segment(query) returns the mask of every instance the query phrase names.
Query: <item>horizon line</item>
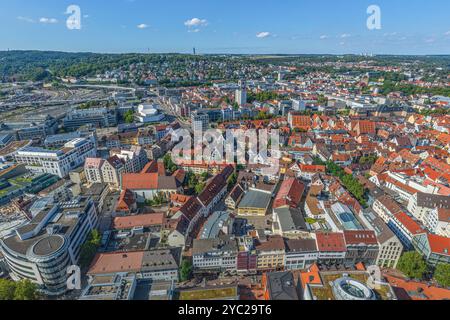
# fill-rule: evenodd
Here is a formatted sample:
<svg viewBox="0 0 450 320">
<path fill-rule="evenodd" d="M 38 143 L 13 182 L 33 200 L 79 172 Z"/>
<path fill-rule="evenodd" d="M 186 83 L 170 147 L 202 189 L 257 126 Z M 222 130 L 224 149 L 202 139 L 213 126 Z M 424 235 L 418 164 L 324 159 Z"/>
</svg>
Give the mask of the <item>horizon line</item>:
<svg viewBox="0 0 450 320">
<path fill-rule="evenodd" d="M 450 56 L 450 53 L 434 54 L 409 54 L 405 53 L 401 54 L 391 53 L 231 53 L 209 52 L 200 53 L 196 52 L 195 56 L 209 55 L 227 55 L 250 56 L 266 56 L 270 55 L 277 56 L 305 56 L 309 55 L 324 56 L 373 56 L 416 56 L 420 57 L 431 56 Z M 160 54 L 171 55 L 173 54 L 190 55 L 194 56 L 192 52 L 173 51 L 173 52 L 168 51 L 164 52 L 144 52 L 134 51 L 122 52 L 76 51 L 53 50 L 31 49 L 1 49 L 0 53 L 11 52 L 40 52 L 44 53 L 46 52 L 76 54 L 102 54 L 119 55 L 132 54 L 149 55 Z"/>
</svg>

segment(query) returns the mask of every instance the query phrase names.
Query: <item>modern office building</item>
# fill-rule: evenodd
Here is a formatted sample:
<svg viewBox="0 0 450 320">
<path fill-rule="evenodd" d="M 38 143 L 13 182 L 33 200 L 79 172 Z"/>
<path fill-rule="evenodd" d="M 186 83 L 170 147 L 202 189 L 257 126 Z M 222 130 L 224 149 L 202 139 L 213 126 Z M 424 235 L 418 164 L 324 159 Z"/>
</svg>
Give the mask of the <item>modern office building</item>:
<svg viewBox="0 0 450 320">
<path fill-rule="evenodd" d="M 72 201 L 55 204 L 46 202 L 39 208 L 34 208 L 35 215 L 29 223 L 16 229 L 14 233 L 7 236 L 0 240 L 0 249 L 11 272 L 11 276 L 15 279 L 28 279 L 37 284 L 44 293 L 51 295 L 59 295 L 65 293 L 67 289 L 67 279 L 68 275 L 67 268 L 78 263 L 81 247 L 90 232 L 98 226 L 97 212 L 94 203 L 90 197 L 80 197 Z"/>
<path fill-rule="evenodd" d="M 194 132 L 197 131 L 201 131 L 203 132 L 207 130 L 209 126 L 209 118 L 208 114 L 204 113 L 201 113 L 196 111 L 191 113 L 191 119 L 192 129 Z"/>
<path fill-rule="evenodd" d="M 64 128 L 68 130 L 75 130 L 82 126 L 87 125 L 92 125 L 95 127 L 111 127 L 117 125 L 117 108 L 93 108 L 89 109 L 75 109 L 69 112 L 63 121 Z"/>
<path fill-rule="evenodd" d="M 15 158 L 17 163 L 25 164 L 29 171 L 53 174 L 63 178 L 67 176 L 72 169 L 84 164 L 86 158 L 96 156 L 96 145 L 93 137 L 87 138 L 79 138 L 71 141 L 65 144 L 64 147 L 58 150 L 51 150 L 43 148 L 31 147 L 27 147 L 20 150 L 16 153 Z"/>
</svg>

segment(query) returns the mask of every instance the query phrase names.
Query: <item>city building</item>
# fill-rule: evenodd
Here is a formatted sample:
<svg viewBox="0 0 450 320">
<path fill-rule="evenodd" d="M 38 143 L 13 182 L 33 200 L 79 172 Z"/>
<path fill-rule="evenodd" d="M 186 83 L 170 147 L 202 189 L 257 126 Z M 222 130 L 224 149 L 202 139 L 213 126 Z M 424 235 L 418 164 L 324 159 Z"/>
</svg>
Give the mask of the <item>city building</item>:
<svg viewBox="0 0 450 320">
<path fill-rule="evenodd" d="M 434 208 L 450 209 L 450 197 L 446 195 L 441 195 L 419 192 L 413 195 L 410 199 L 407 209 L 414 217 L 423 223 L 428 219 L 427 215 L 428 216 Z"/>
<path fill-rule="evenodd" d="M 302 213 L 300 209 L 284 206 L 285 207 L 280 207 L 273 210 L 273 217 L 272 230 L 274 234 L 282 236 L 288 238 L 300 238 L 309 237 L 309 231 L 307 227 Z"/>
<path fill-rule="evenodd" d="M 360 217 L 363 222 L 370 230 L 374 231 L 378 242 L 379 250 L 377 260 L 375 264 L 381 267 L 392 268 L 396 268 L 398 261 L 400 258 L 403 251 L 403 246 L 401 242 L 398 238 L 381 218 L 374 212 L 370 210 L 368 210 L 361 213 Z"/>
<path fill-rule="evenodd" d="M 285 254 L 285 246 L 283 238 L 279 236 L 271 236 L 266 239 L 259 239 L 258 243 L 255 246 L 256 251 L 257 255 L 257 271 L 275 271 L 280 270 L 284 268 Z"/>
<path fill-rule="evenodd" d="M 165 116 L 164 114 L 160 113 L 159 108 L 159 106 L 150 104 L 142 104 L 138 106 L 137 114 L 136 117 L 139 122 L 144 123 L 155 123 L 160 122 L 164 120 Z"/>
<path fill-rule="evenodd" d="M 425 216 L 424 223 L 425 227 L 431 232 L 444 237 L 450 238 L 450 209 L 438 208 L 433 208 L 427 216 Z"/>
<path fill-rule="evenodd" d="M 343 264 L 346 256 L 346 251 L 347 249 L 343 233 L 319 232 L 315 234 L 317 248 L 319 252 L 318 259 L 318 264 L 333 265 L 339 265 Z"/>
<path fill-rule="evenodd" d="M 235 102 L 241 107 L 247 104 L 247 96 L 246 81 L 244 80 L 239 80 L 238 84 L 239 88 L 236 90 L 235 97 Z"/>
<path fill-rule="evenodd" d="M 414 247 L 426 260 L 429 265 L 435 266 L 440 263 L 450 264 L 450 238 L 432 234 L 427 233 L 423 233 L 414 236 L 412 242 Z"/>
<path fill-rule="evenodd" d="M 63 178 L 69 175 L 69 172 L 73 169 L 84 164 L 86 158 L 95 157 L 97 152 L 95 142 L 90 138 L 79 138 L 65 144 L 64 147 L 58 150 L 52 150 L 35 147 L 27 147 L 20 150 L 15 154 L 15 159 L 17 163 L 21 163 L 26 165 L 27 169 L 34 172 L 39 172 L 53 174 Z"/>
<path fill-rule="evenodd" d="M 375 265 L 378 257 L 379 252 L 379 248 L 377 238 L 375 232 L 370 230 L 346 230 L 343 232 L 346 245 L 345 265 L 349 266 L 353 266 L 359 263 L 363 263 L 366 266 Z"/>
<path fill-rule="evenodd" d="M 32 220 L 28 223 L 16 229 L 14 233 L 0 240 L 0 248 L 13 277 L 17 279 L 28 279 L 37 284 L 42 291 L 50 295 L 60 295 L 67 291 L 68 266 L 77 265 L 79 260 L 81 247 L 91 231 L 97 227 L 98 223 L 97 212 L 93 201 L 88 197 L 80 197 L 72 201 L 57 204 L 45 203 L 39 208 L 35 208 L 36 212 Z"/>
<path fill-rule="evenodd" d="M 317 262 L 319 254 L 316 243 L 316 239 L 285 239 L 285 246 L 286 248 L 284 265 L 286 270 L 301 270 L 306 269 L 310 267 Z"/>
<path fill-rule="evenodd" d="M 159 250 L 101 253 L 97 254 L 93 261 L 87 274 L 90 278 L 102 276 L 129 275 L 136 275 L 137 278 L 142 280 L 163 281 L 172 281 L 177 282 L 179 277 L 178 272 L 180 256 L 176 250 L 164 249 Z"/>
<path fill-rule="evenodd" d="M 268 273 L 264 273 L 262 280 L 262 285 L 264 289 L 264 294 L 265 300 L 280 300 L 284 301 L 295 300 L 300 300 L 299 295 L 297 289 L 296 283 L 293 276 L 291 272 L 272 272 Z"/>
<path fill-rule="evenodd" d="M 195 239 L 193 242 L 193 251 L 192 255 L 193 259 L 193 265 L 196 270 L 219 271 L 224 271 L 228 270 L 232 271 L 237 269 L 237 259 L 238 247 L 236 238 L 229 236 L 223 235 L 215 238 L 203 239 Z"/>
<path fill-rule="evenodd" d="M 200 113 L 196 111 L 191 113 L 191 119 L 192 129 L 194 132 L 198 131 L 205 132 L 209 127 L 209 118 L 208 114 L 204 113 Z"/>
<path fill-rule="evenodd" d="M 75 130 L 85 125 L 92 125 L 99 128 L 106 127 L 112 127 L 117 125 L 117 119 L 118 117 L 117 108 L 91 108 L 87 109 L 75 109 L 69 112 L 63 121 L 64 128 L 67 130 Z"/>
<path fill-rule="evenodd" d="M 240 216 L 266 216 L 272 197 L 271 191 L 260 190 L 251 188 L 250 190 L 246 192 L 239 204 L 237 214 Z"/>
</svg>

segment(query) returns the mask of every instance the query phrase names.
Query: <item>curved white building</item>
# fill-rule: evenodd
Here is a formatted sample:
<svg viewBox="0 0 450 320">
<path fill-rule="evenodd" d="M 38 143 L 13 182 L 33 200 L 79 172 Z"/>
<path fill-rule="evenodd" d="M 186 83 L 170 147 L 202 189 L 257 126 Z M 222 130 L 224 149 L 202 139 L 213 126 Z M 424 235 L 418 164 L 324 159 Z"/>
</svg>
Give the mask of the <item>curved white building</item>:
<svg viewBox="0 0 450 320">
<path fill-rule="evenodd" d="M 331 284 L 332 290 L 336 300 L 376 300 L 376 296 L 374 292 L 369 287 L 364 284 L 349 277 L 343 277 L 336 280 Z"/>
<path fill-rule="evenodd" d="M 14 233 L 0 240 L 0 249 L 10 270 L 11 277 L 16 280 L 23 279 L 28 279 L 37 284 L 44 293 L 50 295 L 59 295 L 67 292 L 67 270 L 69 266 L 77 264 L 79 258 L 81 246 L 85 241 L 88 235 L 98 224 L 97 212 L 93 201 L 88 197 L 82 197 L 76 200 L 56 205 L 49 204 L 42 208 L 38 214 L 27 224 L 16 229 Z"/>
<path fill-rule="evenodd" d="M 162 121 L 165 117 L 165 115 L 160 113 L 158 105 L 150 104 L 142 104 L 138 106 L 137 119 L 142 123 L 151 123 L 158 122 Z"/>
</svg>

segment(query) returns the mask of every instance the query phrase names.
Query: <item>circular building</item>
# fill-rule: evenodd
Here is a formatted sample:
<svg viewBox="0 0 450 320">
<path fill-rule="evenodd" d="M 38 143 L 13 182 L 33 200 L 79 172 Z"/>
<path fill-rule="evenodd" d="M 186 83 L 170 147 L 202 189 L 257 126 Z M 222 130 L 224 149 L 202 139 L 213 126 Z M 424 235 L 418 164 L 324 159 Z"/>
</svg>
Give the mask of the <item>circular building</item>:
<svg viewBox="0 0 450 320">
<path fill-rule="evenodd" d="M 332 282 L 331 285 L 336 300 L 376 300 L 375 293 L 369 287 L 364 284 L 349 277 L 342 277 Z"/>
</svg>

